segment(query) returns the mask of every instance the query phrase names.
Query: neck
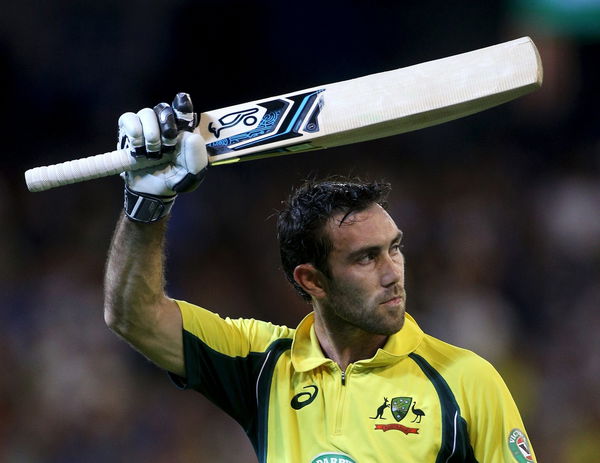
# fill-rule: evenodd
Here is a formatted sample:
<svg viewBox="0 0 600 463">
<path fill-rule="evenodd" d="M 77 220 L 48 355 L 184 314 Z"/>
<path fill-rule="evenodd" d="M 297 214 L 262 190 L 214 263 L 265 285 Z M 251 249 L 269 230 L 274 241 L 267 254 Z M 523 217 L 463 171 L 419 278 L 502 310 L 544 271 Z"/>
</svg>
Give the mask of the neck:
<svg viewBox="0 0 600 463">
<path fill-rule="evenodd" d="M 389 336 L 369 333 L 337 318 L 329 317 L 325 316 L 321 311 L 315 309 L 315 319 L 314 326 L 316 335 L 325 356 L 337 363 L 344 372 L 350 363 L 373 357 L 379 348 L 383 347 Z"/>
</svg>

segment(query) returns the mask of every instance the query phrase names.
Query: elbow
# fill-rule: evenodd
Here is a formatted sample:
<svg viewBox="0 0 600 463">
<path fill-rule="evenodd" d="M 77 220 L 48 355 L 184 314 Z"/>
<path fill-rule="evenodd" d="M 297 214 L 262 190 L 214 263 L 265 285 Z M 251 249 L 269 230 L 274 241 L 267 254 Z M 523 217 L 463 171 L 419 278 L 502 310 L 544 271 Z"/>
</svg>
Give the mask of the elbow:
<svg viewBox="0 0 600 463">
<path fill-rule="evenodd" d="M 105 323 L 109 329 L 114 330 L 117 324 L 117 318 L 105 305 L 104 310 L 104 319 Z"/>
<path fill-rule="evenodd" d="M 117 311 L 113 305 L 105 302 L 104 309 L 104 319 L 105 323 L 109 329 L 117 334 L 122 336 L 126 334 L 127 330 L 127 324 L 122 316 L 119 316 Z"/>
<path fill-rule="evenodd" d="M 125 339 L 130 341 L 142 335 L 146 335 L 154 332 L 157 325 L 157 317 L 160 313 L 155 306 L 145 306 L 141 307 L 136 304 L 115 303 L 107 299 L 104 304 L 104 321 L 108 328 L 116 334 Z"/>
</svg>

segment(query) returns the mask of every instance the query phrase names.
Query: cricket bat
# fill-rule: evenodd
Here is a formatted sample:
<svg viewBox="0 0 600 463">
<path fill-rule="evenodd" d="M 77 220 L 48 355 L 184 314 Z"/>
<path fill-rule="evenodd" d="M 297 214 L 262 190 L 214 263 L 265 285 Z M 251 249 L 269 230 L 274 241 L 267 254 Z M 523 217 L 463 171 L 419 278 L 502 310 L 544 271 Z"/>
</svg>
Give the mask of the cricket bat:
<svg viewBox="0 0 600 463">
<path fill-rule="evenodd" d="M 542 65 L 537 49 L 529 36 L 469 52 L 402 68 L 250 102 L 202 113 L 197 131 L 205 139 L 210 166 L 214 166 L 321 149 L 385 137 L 415 130 L 463 117 L 509 101 L 539 88 L 542 82 Z M 29 190 L 35 192 L 73 183 L 139 169 L 168 162 L 165 158 L 159 160 L 135 159 L 125 150 L 117 150 L 108 153 L 28 170 L 24 175 Z"/>
</svg>

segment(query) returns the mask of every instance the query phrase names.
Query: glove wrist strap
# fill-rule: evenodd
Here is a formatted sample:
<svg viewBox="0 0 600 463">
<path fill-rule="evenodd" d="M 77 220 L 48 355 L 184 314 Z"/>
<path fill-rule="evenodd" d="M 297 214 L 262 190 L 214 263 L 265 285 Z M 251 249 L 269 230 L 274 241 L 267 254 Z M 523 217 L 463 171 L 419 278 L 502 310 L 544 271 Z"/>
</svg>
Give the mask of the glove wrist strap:
<svg viewBox="0 0 600 463">
<path fill-rule="evenodd" d="M 169 214 L 176 198 L 176 196 L 167 197 L 135 192 L 129 189 L 126 184 L 124 195 L 124 211 L 128 218 L 134 221 L 144 223 L 152 223 L 158 221 Z"/>
</svg>

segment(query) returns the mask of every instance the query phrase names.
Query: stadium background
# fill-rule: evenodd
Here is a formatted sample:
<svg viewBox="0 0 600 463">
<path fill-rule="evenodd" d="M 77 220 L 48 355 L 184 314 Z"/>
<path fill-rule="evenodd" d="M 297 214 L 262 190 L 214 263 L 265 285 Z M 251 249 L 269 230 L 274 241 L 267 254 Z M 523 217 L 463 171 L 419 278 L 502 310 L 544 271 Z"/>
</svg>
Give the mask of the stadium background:
<svg viewBox="0 0 600 463">
<path fill-rule="evenodd" d="M 226 315 L 252 317 L 293 325 L 310 309 L 289 288 L 279 268 L 272 214 L 293 185 L 306 177 L 342 173 L 392 181 L 391 211 L 406 235 L 408 307 L 424 329 L 446 341 L 475 350 L 497 365 L 516 398 L 540 462 L 595 462 L 600 451 L 600 223 L 599 57 L 600 1 L 570 1 L 408 2 L 378 1 L 267 2 L 164 0 L 23 2 L 4 6 L 0 20 L 0 52 L 4 138 L 0 190 L 0 461 L 17 463 L 134 461 L 161 462 L 256 462 L 242 430 L 197 393 L 176 391 L 164 373 L 153 367 L 107 330 L 102 318 L 102 275 L 107 247 L 120 210 L 122 186 L 118 176 L 32 195 L 26 190 L 22 176 L 24 169 L 112 149 L 116 140 L 116 120 L 122 112 L 169 99 L 178 91 L 189 91 L 201 111 L 422 62 L 528 35 L 539 45 L 545 68 L 545 85 L 538 93 L 482 114 L 403 136 L 308 154 L 212 170 L 199 191 L 179 199 L 170 228 L 168 276 L 170 293 Z"/>
</svg>

